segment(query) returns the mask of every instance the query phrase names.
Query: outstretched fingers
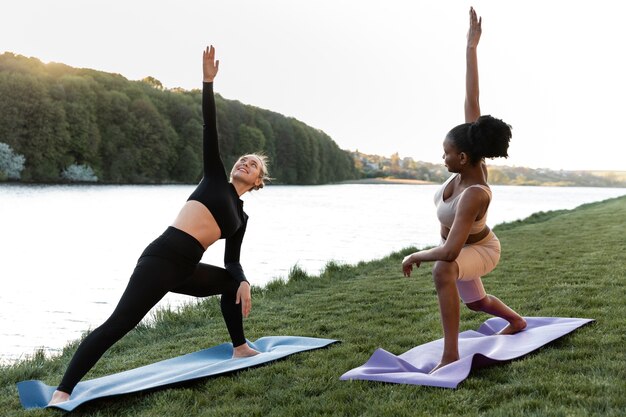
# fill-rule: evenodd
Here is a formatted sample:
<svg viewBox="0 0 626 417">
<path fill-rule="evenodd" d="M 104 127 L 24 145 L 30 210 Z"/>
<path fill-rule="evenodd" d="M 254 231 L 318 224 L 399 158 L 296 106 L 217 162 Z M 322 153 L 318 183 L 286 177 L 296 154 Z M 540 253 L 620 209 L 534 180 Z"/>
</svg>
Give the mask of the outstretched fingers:
<svg viewBox="0 0 626 417">
<path fill-rule="evenodd" d="M 219 60 L 215 61 L 215 48 L 211 45 L 207 46 L 203 52 L 203 82 L 212 82 L 214 79 L 219 69 Z"/>
<path fill-rule="evenodd" d="M 469 18 L 470 16 L 470 27 L 478 27 L 480 28 L 482 21 L 482 17 L 479 18 L 474 8 L 470 6 Z"/>
<path fill-rule="evenodd" d="M 469 13 L 469 17 L 470 19 L 468 32 L 467 36 L 468 40 L 468 47 L 477 47 L 482 31 L 482 17 L 478 18 L 476 11 L 471 6 Z"/>
</svg>

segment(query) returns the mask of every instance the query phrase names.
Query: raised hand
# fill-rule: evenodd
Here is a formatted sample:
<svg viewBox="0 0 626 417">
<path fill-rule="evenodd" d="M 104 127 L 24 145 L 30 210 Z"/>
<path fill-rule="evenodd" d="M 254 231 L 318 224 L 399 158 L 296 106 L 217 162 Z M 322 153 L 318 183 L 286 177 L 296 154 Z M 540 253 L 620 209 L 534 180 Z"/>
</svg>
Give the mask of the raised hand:
<svg viewBox="0 0 626 417">
<path fill-rule="evenodd" d="M 212 45 L 206 48 L 203 52 L 203 82 L 213 82 L 214 79 L 219 69 L 219 60 L 215 60 L 215 49 Z"/>
<path fill-rule="evenodd" d="M 464 105 L 465 121 L 469 123 L 474 122 L 478 119 L 481 113 L 479 99 L 479 84 L 478 67 L 477 48 L 482 32 L 482 18 L 478 18 L 475 11 L 472 6 L 469 12 L 470 22 L 467 37 L 466 60 L 466 92 Z"/>
<path fill-rule="evenodd" d="M 470 22 L 468 31 L 467 36 L 467 48 L 476 48 L 478 45 L 482 31 L 482 26 L 481 28 L 482 21 L 482 17 L 478 18 L 475 10 L 471 6 L 469 13 L 470 18 Z"/>
</svg>

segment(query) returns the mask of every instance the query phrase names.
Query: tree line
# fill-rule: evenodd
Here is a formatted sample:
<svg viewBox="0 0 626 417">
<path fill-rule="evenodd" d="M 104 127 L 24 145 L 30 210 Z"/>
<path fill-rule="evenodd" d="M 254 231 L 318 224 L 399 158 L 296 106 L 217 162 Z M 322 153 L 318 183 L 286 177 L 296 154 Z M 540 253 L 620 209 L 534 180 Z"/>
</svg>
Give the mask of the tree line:
<svg viewBox="0 0 626 417">
<path fill-rule="evenodd" d="M 562 186 L 609 187 L 626 187 L 626 172 L 596 171 L 571 171 L 490 165 L 488 160 L 489 183 L 500 185 Z M 444 165 L 418 161 L 410 157 L 401 157 L 397 152 L 388 157 L 363 153 L 358 151 L 351 152 L 357 168 L 365 178 L 383 178 L 412 179 L 440 183 L 445 181 L 450 175 Z"/>
<path fill-rule="evenodd" d="M 140 81 L 130 81 L 120 75 L 89 69 L 80 69 L 57 63 L 44 64 L 39 60 L 6 52 L 0 56 L 0 180 L 9 179 L 27 182 L 92 181 L 108 183 L 192 183 L 200 180 L 202 169 L 202 131 L 201 90 L 166 89 L 152 76 Z M 321 184 L 353 179 L 360 176 L 349 152 L 343 150 L 325 133 L 293 118 L 224 98 L 216 94 L 217 118 L 221 155 L 228 169 L 242 153 L 261 152 L 270 158 L 270 174 L 278 184 Z"/>
</svg>

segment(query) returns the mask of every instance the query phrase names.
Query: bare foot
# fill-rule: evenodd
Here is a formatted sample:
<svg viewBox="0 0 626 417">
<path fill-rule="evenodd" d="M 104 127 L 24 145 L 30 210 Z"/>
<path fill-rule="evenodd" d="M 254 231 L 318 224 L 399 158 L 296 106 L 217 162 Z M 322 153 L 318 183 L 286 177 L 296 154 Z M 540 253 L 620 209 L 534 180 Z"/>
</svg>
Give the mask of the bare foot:
<svg viewBox="0 0 626 417">
<path fill-rule="evenodd" d="M 429 374 L 433 374 L 436 371 L 445 366 L 458 360 L 459 360 L 459 357 L 454 358 L 456 359 L 444 359 L 442 358 L 441 362 L 430 371 Z"/>
<path fill-rule="evenodd" d="M 498 335 L 511 335 L 519 332 L 526 328 L 527 324 L 525 320 L 521 317 L 518 318 L 520 319 L 517 319 L 511 322 L 503 329 L 496 334 Z"/>
<path fill-rule="evenodd" d="M 53 395 L 51 399 L 48 404 L 49 405 L 53 405 L 67 401 L 70 399 L 70 395 L 64 392 L 56 390 L 53 394 Z"/>
<path fill-rule="evenodd" d="M 242 358 L 254 356 L 259 354 L 259 352 L 249 347 L 247 343 L 243 343 L 245 344 L 238 346 L 233 349 L 233 354 L 232 358 L 234 359 L 238 358 Z"/>
</svg>

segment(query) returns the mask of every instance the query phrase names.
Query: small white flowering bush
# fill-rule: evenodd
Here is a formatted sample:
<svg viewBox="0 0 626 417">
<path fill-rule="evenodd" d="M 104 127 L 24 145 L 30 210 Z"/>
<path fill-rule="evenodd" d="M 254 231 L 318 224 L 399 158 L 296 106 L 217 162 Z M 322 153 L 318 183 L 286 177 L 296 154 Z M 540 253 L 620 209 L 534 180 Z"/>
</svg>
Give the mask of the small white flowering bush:
<svg viewBox="0 0 626 417">
<path fill-rule="evenodd" d="M 16 153 L 13 150 L 8 144 L 0 142 L 0 180 L 11 179 L 19 179 L 24 168 L 25 158 L 24 156 Z"/>
<path fill-rule="evenodd" d="M 97 182 L 98 178 L 95 174 L 93 170 L 89 165 L 84 164 L 72 164 L 63 171 L 61 175 L 66 180 L 74 182 Z"/>
</svg>

